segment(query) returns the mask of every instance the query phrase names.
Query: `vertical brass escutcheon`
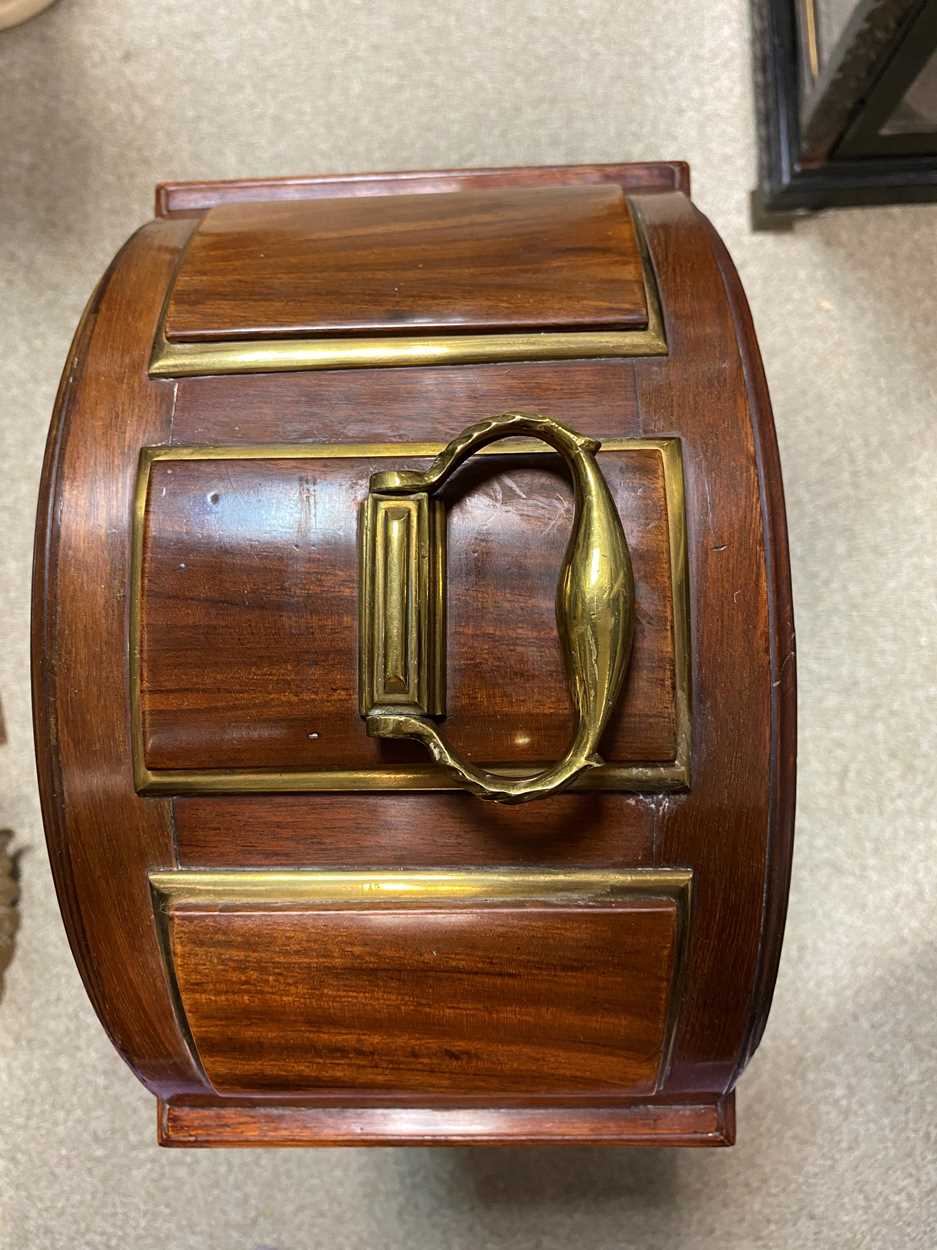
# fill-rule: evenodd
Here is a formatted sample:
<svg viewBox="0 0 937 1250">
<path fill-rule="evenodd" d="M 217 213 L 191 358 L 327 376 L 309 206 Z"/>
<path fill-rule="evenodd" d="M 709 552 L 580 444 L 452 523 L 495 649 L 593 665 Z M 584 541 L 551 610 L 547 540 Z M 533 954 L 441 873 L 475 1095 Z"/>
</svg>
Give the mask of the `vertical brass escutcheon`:
<svg viewBox="0 0 937 1250">
<path fill-rule="evenodd" d="M 428 716 L 440 716 L 445 710 L 445 514 L 443 504 L 424 492 L 401 498 L 371 494 L 363 504 L 360 525 L 360 596 L 359 703 L 362 716 L 378 705 Z"/>
<path fill-rule="evenodd" d="M 371 736 L 423 741 L 434 760 L 476 796 L 506 803 L 524 802 L 564 790 L 584 771 L 602 764 L 597 746 L 620 692 L 629 661 L 633 632 L 633 579 L 629 551 L 615 504 L 594 457 L 601 444 L 539 414 L 507 413 L 470 427 L 447 446 L 425 472 L 391 471 L 373 474 L 361 517 L 360 710 Z M 575 518 L 557 589 L 556 612 L 570 692 L 579 719 L 573 741 L 563 760 L 527 778 L 510 778 L 481 769 L 455 755 L 442 738 L 432 718 L 443 716 L 445 699 L 445 515 L 442 503 L 434 497 L 461 463 L 487 444 L 516 435 L 532 435 L 558 450 L 571 472 L 575 494 Z"/>
</svg>

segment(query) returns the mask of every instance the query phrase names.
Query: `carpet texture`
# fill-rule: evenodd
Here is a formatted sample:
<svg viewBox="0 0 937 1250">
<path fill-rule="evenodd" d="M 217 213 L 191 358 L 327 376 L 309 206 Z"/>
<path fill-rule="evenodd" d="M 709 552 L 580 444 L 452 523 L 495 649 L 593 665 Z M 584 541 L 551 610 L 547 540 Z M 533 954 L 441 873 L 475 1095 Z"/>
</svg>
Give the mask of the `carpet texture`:
<svg viewBox="0 0 937 1250">
<path fill-rule="evenodd" d="M 800 223 L 793 233 L 751 235 L 745 205 L 755 168 L 747 14 L 745 0 L 679 6 L 615 0 L 283 0 L 267 6 L 245 0 L 63 0 L 28 25 L 0 34 L 0 683 L 7 734 L 0 751 L 0 828 L 13 830 L 19 855 L 21 924 L 0 1007 L 0 1245 L 23 1250 L 262 1250 L 413 1248 L 787 1250 L 932 1247 L 937 1241 L 937 890 L 933 868 L 937 604 L 937 433 L 934 343 L 937 206 L 840 212 Z M 739 1087 L 739 1146 L 722 1152 L 388 1150 L 168 1152 L 156 1148 L 154 1102 L 118 1060 L 93 1015 L 68 952 L 45 855 L 34 780 L 28 689 L 28 591 L 34 506 L 44 438 L 60 369 L 83 302 L 119 244 L 149 213 L 157 179 L 685 157 L 692 165 L 696 200 L 727 240 L 752 302 L 774 400 L 789 507 L 800 669 L 800 793 L 793 890 L 785 953 L 766 1041 Z"/>
</svg>

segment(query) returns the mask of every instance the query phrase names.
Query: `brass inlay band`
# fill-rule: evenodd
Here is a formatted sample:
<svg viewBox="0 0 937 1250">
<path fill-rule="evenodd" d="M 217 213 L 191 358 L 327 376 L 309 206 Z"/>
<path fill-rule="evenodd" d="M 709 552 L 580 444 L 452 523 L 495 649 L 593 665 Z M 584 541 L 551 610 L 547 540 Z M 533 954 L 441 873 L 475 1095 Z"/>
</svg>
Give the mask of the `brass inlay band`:
<svg viewBox="0 0 937 1250">
<path fill-rule="evenodd" d="M 381 367 L 456 365 L 497 362 L 659 356 L 668 351 L 656 285 L 639 214 L 629 200 L 643 268 L 647 322 L 646 329 L 631 331 L 526 332 L 522 333 L 325 338 L 321 337 L 178 343 L 165 338 L 165 316 L 172 290 L 167 295 L 148 369 L 153 377 L 169 377 Z"/>
<path fill-rule="evenodd" d="M 481 364 L 485 363 L 666 355 L 666 342 L 650 329 L 630 332 L 541 333 L 370 339 L 294 339 L 204 343 L 174 343 L 164 339 L 157 340 L 148 371 L 152 377 L 175 378 L 192 376 L 386 367 Z"/>
<path fill-rule="evenodd" d="M 172 912 L 183 908 L 206 909 L 298 910 L 324 907 L 374 909 L 434 907 L 450 908 L 538 903 L 559 906 L 586 906 L 666 898 L 677 904 L 677 931 L 665 1034 L 655 1086 L 660 1090 L 669 1071 L 685 984 L 692 905 L 692 870 L 677 867 L 644 869 L 451 869 L 295 870 L 171 870 L 151 872 L 149 878 L 160 941 L 179 1021 L 197 1062 L 198 1054 L 190 1035 L 174 972 L 169 927 Z"/>
<path fill-rule="evenodd" d="M 142 451 L 135 496 L 130 614 L 130 682 L 132 753 L 136 789 L 145 794 L 304 792 L 363 790 L 402 791 L 459 790 L 462 785 L 434 764 L 365 769 L 306 770 L 302 769 L 226 769 L 150 770 L 145 763 L 141 702 L 141 667 L 140 638 L 143 541 L 151 464 L 161 460 L 289 459 L 428 459 L 441 453 L 445 445 L 438 442 L 373 444 L 298 444 L 147 448 Z M 603 439 L 599 453 L 654 449 L 662 457 L 672 586 L 677 750 L 672 760 L 600 765 L 572 784 L 572 789 L 658 793 L 682 791 L 689 785 L 691 751 L 687 566 L 683 470 L 679 439 Z M 480 449 L 478 455 L 557 454 L 538 440 L 519 439 Z M 504 777 L 522 777 L 530 774 L 530 767 L 492 769 Z M 436 689 L 444 699 L 444 681 L 440 649 L 437 653 Z M 436 621 L 444 620 L 444 605 L 437 604 Z"/>
<path fill-rule="evenodd" d="M 692 870 L 679 868 L 653 869 L 406 869 L 391 868 L 364 870 L 273 869 L 169 870 L 150 873 L 151 886 L 168 905 L 285 906 L 330 904 L 373 906 L 391 905 L 541 901 L 561 904 L 608 902 L 637 895 L 682 898 L 690 888 Z"/>
<path fill-rule="evenodd" d="M 412 513 L 435 502 L 433 495 L 471 455 L 489 445 L 516 435 L 533 435 L 559 452 L 572 476 L 575 496 L 575 518 L 556 592 L 556 617 L 577 724 L 573 740 L 562 760 L 518 779 L 491 772 L 462 757 L 450 747 L 424 708 L 384 704 L 378 696 L 363 707 L 369 735 L 385 738 L 412 738 L 424 744 L 437 764 L 477 797 L 505 803 L 525 802 L 557 793 L 603 762 L 598 753 L 599 742 L 622 687 L 631 651 L 634 622 L 634 584 L 630 556 L 618 511 L 595 457 L 602 444 L 542 415 L 512 412 L 478 422 L 453 439 L 425 471 L 391 470 L 373 475 L 359 533 L 362 551 L 360 644 L 368 653 L 378 639 L 387 666 L 391 639 L 402 666 L 404 624 L 400 605 L 406 601 L 413 617 L 430 611 L 434 592 L 414 582 L 391 538 L 368 532 L 382 518 L 398 518 L 385 524 L 400 524 L 409 513 L 393 504 L 410 505 Z M 367 653 L 360 664 L 365 672 L 374 668 L 376 659 Z M 442 590 L 446 571 L 438 571 Z"/>
</svg>

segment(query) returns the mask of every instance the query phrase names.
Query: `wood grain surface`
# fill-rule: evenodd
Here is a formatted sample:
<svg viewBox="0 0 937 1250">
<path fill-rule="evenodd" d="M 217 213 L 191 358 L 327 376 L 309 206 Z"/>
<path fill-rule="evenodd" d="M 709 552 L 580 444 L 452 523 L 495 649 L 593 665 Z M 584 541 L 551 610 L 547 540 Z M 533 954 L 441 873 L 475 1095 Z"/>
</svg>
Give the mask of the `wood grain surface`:
<svg viewBox="0 0 937 1250">
<path fill-rule="evenodd" d="M 75 341 L 57 401 L 44 462 L 38 518 L 33 590 L 33 699 L 40 794 L 51 863 L 69 940 L 91 1001 L 119 1051 L 154 1093 L 204 1088 L 187 1050 L 165 986 L 165 971 L 155 931 L 147 870 L 174 862 L 171 804 L 137 797 L 132 784 L 128 690 L 129 529 L 140 446 L 168 440 L 171 422 L 172 386 L 150 384 L 143 366 L 156 330 L 161 300 L 191 223 L 175 222 L 147 226 L 129 241 L 96 292 Z"/>
<path fill-rule="evenodd" d="M 740 361 L 751 406 L 754 452 L 759 480 L 763 485 L 763 505 L 769 656 L 771 673 L 770 754 L 768 805 L 769 836 L 766 849 L 766 891 L 762 935 L 748 1033 L 739 1055 L 736 1076 L 740 1075 L 759 1044 L 766 1026 L 780 961 L 791 879 L 796 799 L 797 734 L 797 693 L 795 629 L 785 500 L 780 458 L 765 374 L 749 305 L 731 257 L 715 229 L 707 222 L 711 246 L 725 286 L 726 298 L 739 343 Z"/>
<path fill-rule="evenodd" d="M 191 341 L 287 336 L 370 334 L 493 333 L 506 331 L 644 328 L 647 324 L 643 269 L 627 203 L 619 186 L 477 190 L 450 194 L 399 196 L 380 201 L 369 198 L 220 206 L 210 210 L 197 227 L 175 281 L 166 315 L 165 334 L 171 340 Z"/>
<path fill-rule="evenodd" d="M 701 1096 L 689 1102 L 646 1101 L 622 1102 L 618 1106 L 497 1107 L 367 1107 L 249 1104 L 228 1101 L 218 1104 L 178 1102 L 159 1104 L 158 1129 L 160 1143 L 167 1146 L 335 1146 L 523 1145 L 732 1146 L 735 1140 L 735 1092 L 722 1096 Z"/>
<path fill-rule="evenodd" d="M 729 1144 L 734 1138 L 733 1086 L 763 1032 L 778 962 L 790 868 L 794 784 L 794 658 L 783 500 L 770 408 L 750 319 L 733 267 L 713 230 L 678 189 L 680 166 L 643 167 L 632 209 L 643 221 L 667 330 L 668 356 L 644 359 L 152 381 L 146 371 L 158 319 L 192 222 L 163 220 L 138 233 L 110 269 L 79 331 L 60 391 L 44 470 L 34 581 L 34 690 L 38 769 L 52 867 L 70 942 L 92 1001 L 120 1053 L 161 1100 L 160 1135 L 166 1144 L 509 1143 Z M 168 800 L 136 795 L 130 757 L 129 616 L 132 491 L 141 447 L 198 443 L 443 439 L 474 420 L 512 407 L 543 411 L 593 435 L 681 438 L 686 485 L 693 753 L 689 792 L 680 795 L 568 794 L 526 808 L 497 810 L 462 793 L 243 795 Z M 149 730 L 154 759 L 245 758 L 291 757 L 314 695 L 328 711 L 329 685 L 352 652 L 345 523 L 298 526 L 306 493 L 295 466 L 291 477 L 215 478 L 193 471 L 154 478 L 144 607 Z M 147 876 L 151 870 L 196 867 L 537 866 L 686 867 L 694 873 L 686 960 L 676 992 L 673 1056 L 658 1094 L 609 1093 L 610 1053 L 648 1065 L 660 997 L 649 990 L 635 1022 L 627 990 L 606 971 L 600 954 L 618 940 L 620 917 L 538 911 L 501 930 L 439 923 L 439 941 L 448 941 L 441 1024 L 476 1047 L 462 1072 L 484 1085 L 496 1047 L 480 1006 L 489 1002 L 500 1021 L 511 1095 L 488 1086 L 470 1097 L 454 1075 L 461 1060 L 422 1058 L 423 1096 L 400 1094 L 406 1011 L 393 1031 L 390 1007 L 430 983 L 425 929 L 402 922 L 384 944 L 368 921 L 285 917 L 277 940 L 262 940 L 267 917 L 221 910 L 181 919 L 174 949 L 195 1020 L 221 1082 L 274 1078 L 264 1096 L 214 1092 L 187 1047 L 162 958 Z M 551 604 L 563 533 L 550 503 L 567 488 L 540 464 L 510 469 L 526 498 L 492 478 L 451 502 L 458 549 L 452 575 L 461 587 L 450 626 L 454 708 L 480 757 L 524 734 L 552 747 L 568 731 Z M 624 167 L 564 171 L 475 171 L 352 179 L 166 188 L 164 211 L 191 214 L 225 201 L 419 193 L 426 199 L 461 188 L 617 182 Z M 387 1067 L 373 1062 L 353 1094 L 302 1031 L 322 1007 L 311 972 L 319 951 L 329 952 L 330 1004 L 337 1007 L 349 952 L 361 978 L 349 1012 Z M 659 550 L 660 490 L 649 470 L 623 494 L 651 628 L 663 628 L 652 553 Z M 623 702 L 621 751 L 663 731 L 661 685 L 651 684 Z M 491 960 L 511 961 L 519 944 L 541 1027 L 511 1017 Z M 460 1016 L 459 957 L 489 970 L 474 978 L 477 1012 Z M 576 964 L 596 990 L 587 1003 L 569 977 L 550 1002 L 551 971 Z M 511 1049 L 510 1033 L 550 1059 L 537 1082 Z M 245 1039 L 255 1028 L 280 1055 L 268 1070 Z M 595 1084 L 560 1093 L 556 1076 Z M 648 961 L 634 984 L 661 984 Z M 584 1060 L 575 1021 L 596 1044 Z M 264 1030 L 260 1002 L 283 1027 Z M 521 640 L 505 660 L 502 634 Z M 636 653 L 635 683 L 649 662 Z"/>
<path fill-rule="evenodd" d="M 652 1094 L 663 1053 L 677 930 L 677 903 L 664 899 L 602 906 L 462 906 L 407 908 L 202 910 L 194 906 L 174 909 L 170 917 L 173 963 L 188 1023 L 206 1074 L 218 1093 L 395 1093 L 409 1098 L 440 1094 L 463 1097 L 591 1093 Z"/>
<path fill-rule="evenodd" d="M 324 371 L 288 374 L 241 375 L 234 390 L 228 376 L 183 378 L 176 385 L 172 440 L 175 445 L 256 444 L 284 442 L 384 442 L 437 440 L 442 430 L 456 433 L 483 418 L 505 411 L 536 411 L 562 420 L 580 432 L 595 437 L 625 437 L 639 434 L 635 365 L 629 360 L 602 360 Z M 237 412 L 232 420 L 232 401 Z"/>
<path fill-rule="evenodd" d="M 220 204 L 248 203 L 409 194 L 433 194 L 466 190 L 511 187 L 566 186 L 615 184 L 631 194 L 676 190 L 690 196 L 690 170 L 685 161 L 618 163 L 583 165 L 535 166 L 385 173 L 323 175 L 304 177 L 210 181 L 168 182 L 157 185 L 155 197 L 155 216 L 196 216 Z"/>
<path fill-rule="evenodd" d="M 368 737 L 357 704 L 358 515 L 372 473 L 388 466 L 422 468 L 427 461 L 362 459 L 165 460 L 152 465 L 143 562 L 141 685 L 146 764 L 152 769 L 281 767 L 329 770 L 428 762 L 425 750 L 413 742 L 391 743 Z M 448 494 L 447 738 L 470 759 L 483 763 L 534 764 L 563 756 L 574 727 L 555 618 L 556 585 L 572 522 L 573 498 L 558 456 L 479 457 L 461 471 Z M 602 453 L 598 459 L 621 513 L 635 572 L 637 624 L 626 689 L 602 742 L 607 762 L 672 761 L 676 747 L 671 573 L 662 459 L 658 450 Z M 451 426 L 438 431 L 442 441 L 459 432 Z"/>
<path fill-rule="evenodd" d="M 793 755 L 779 752 L 778 743 L 788 741 L 795 710 L 790 683 L 778 683 L 770 599 L 785 600 L 785 574 L 766 554 L 766 528 L 784 528 L 776 507 L 769 513 L 761 500 L 765 470 L 755 441 L 773 443 L 774 433 L 766 392 L 746 365 L 755 346 L 751 326 L 737 320 L 726 298 L 725 258 L 715 249 L 711 225 L 682 195 L 672 194 L 642 200 L 641 212 L 668 317 L 670 355 L 665 362 L 644 361 L 637 378 L 643 432 L 649 435 L 673 430 L 675 421 L 688 420 L 685 456 L 693 642 L 694 773 L 688 801 L 665 802 L 655 811 L 654 840 L 659 863 L 693 865 L 696 915 L 691 935 L 690 966 L 669 1087 L 674 1093 L 698 1089 L 704 1069 L 711 1087 L 729 1089 L 739 1073 L 739 1055 L 761 1010 L 769 981 L 761 972 L 763 928 L 776 891 L 787 889 L 768 873 L 774 855 L 788 856 L 793 832 L 791 803 L 777 805 L 772 796 L 793 791 Z M 771 493 L 781 492 L 775 461 Z"/>
<path fill-rule="evenodd" d="M 612 792 L 563 794 L 526 805 L 505 806 L 481 803 L 466 792 L 419 793 L 272 794 L 259 799 L 241 795 L 177 798 L 174 803 L 178 861 L 187 867 L 343 867 L 356 864 L 375 866 L 488 866 L 517 864 L 648 867 L 655 861 L 645 801 L 630 795 Z"/>
</svg>

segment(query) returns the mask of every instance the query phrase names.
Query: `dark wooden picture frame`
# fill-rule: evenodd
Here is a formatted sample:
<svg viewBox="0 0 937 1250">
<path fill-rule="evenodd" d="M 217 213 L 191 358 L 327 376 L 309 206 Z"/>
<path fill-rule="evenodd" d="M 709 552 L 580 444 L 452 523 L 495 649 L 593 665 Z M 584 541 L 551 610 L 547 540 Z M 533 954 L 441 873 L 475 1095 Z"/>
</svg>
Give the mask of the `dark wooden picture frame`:
<svg viewBox="0 0 937 1250">
<path fill-rule="evenodd" d="M 752 216 L 755 229 L 787 224 L 794 215 L 828 208 L 937 200 L 937 132 L 883 134 L 883 126 L 937 47 L 937 2 L 933 0 L 861 0 L 822 67 L 817 60 L 813 0 L 764 0 L 753 0 L 753 48 L 759 155 L 758 184 L 752 195 Z"/>
</svg>

